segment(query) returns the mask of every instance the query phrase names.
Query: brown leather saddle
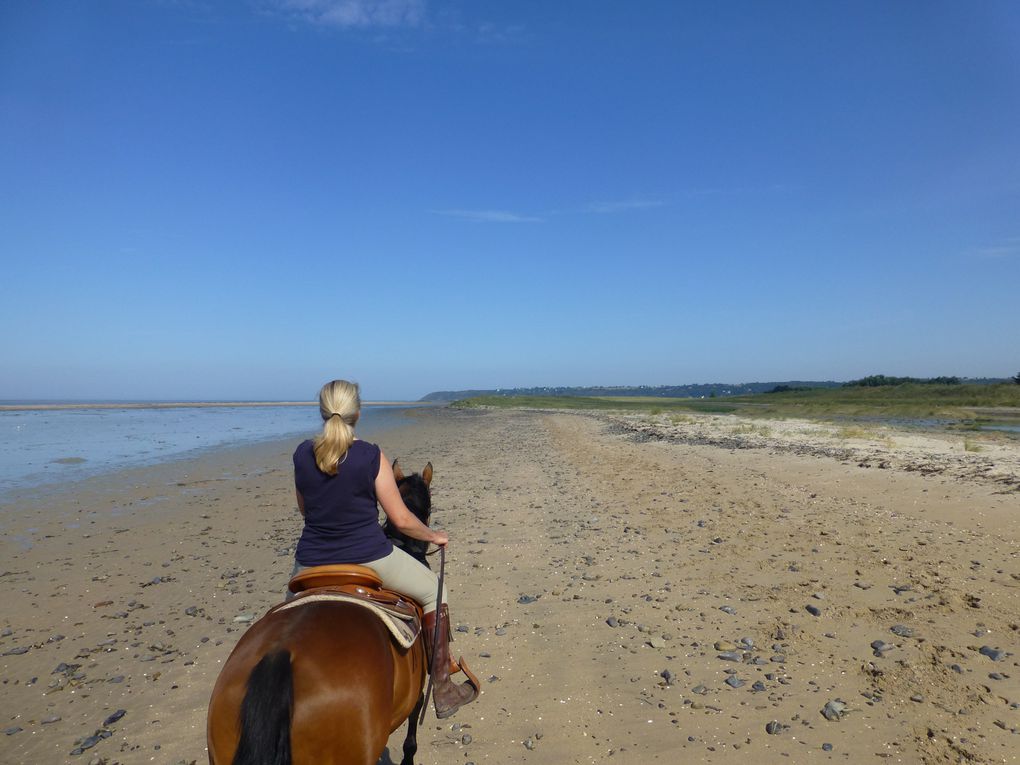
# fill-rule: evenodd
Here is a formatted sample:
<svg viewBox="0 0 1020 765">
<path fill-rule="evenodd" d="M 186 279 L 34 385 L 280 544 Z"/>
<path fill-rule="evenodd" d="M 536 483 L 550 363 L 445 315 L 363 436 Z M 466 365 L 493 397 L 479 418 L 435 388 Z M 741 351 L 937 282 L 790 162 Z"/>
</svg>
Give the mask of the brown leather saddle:
<svg viewBox="0 0 1020 765">
<path fill-rule="evenodd" d="M 322 595 L 332 593 L 339 593 L 368 602 L 384 611 L 388 611 L 401 618 L 413 620 L 415 624 L 415 632 L 419 630 L 423 615 L 421 607 L 417 602 L 398 592 L 382 588 L 382 580 L 373 570 L 365 566 L 350 564 L 331 564 L 304 569 L 292 578 L 288 587 L 299 598 L 314 594 Z"/>
<path fill-rule="evenodd" d="M 304 597 L 336 593 L 363 600 L 382 610 L 388 611 L 402 619 L 410 619 L 415 637 L 421 634 L 424 615 L 421 607 L 417 602 L 398 592 L 382 588 L 382 580 L 371 568 L 355 564 L 332 564 L 305 568 L 291 579 L 288 589 L 296 595 L 291 604 Z M 457 662 L 451 654 L 449 658 L 449 674 L 463 672 L 476 688 L 481 687 L 478 679 L 461 659 Z M 453 639 L 450 634 L 440 639 Z M 274 608 L 282 608 L 285 604 Z"/>
</svg>

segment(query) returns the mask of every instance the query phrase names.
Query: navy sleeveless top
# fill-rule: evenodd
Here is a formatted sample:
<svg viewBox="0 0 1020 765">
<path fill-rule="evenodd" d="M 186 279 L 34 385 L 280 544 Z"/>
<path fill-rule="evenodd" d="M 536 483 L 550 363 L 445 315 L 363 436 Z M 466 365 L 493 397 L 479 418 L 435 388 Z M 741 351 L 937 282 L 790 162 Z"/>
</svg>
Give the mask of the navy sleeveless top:
<svg viewBox="0 0 1020 765">
<path fill-rule="evenodd" d="M 394 549 L 379 523 L 375 482 L 380 466 L 380 450 L 378 446 L 358 439 L 352 443 L 335 476 L 324 473 L 317 467 L 312 441 L 308 440 L 298 445 L 293 457 L 296 487 L 304 500 L 305 524 L 295 552 L 296 563 L 305 566 L 350 563 L 358 564 L 373 561 L 388 555 Z"/>
</svg>

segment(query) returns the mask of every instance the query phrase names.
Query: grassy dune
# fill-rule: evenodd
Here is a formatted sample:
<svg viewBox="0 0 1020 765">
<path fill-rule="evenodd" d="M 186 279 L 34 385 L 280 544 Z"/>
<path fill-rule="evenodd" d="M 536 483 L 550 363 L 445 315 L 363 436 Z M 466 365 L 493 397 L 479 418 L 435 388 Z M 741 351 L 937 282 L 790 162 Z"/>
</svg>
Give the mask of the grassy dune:
<svg viewBox="0 0 1020 765">
<path fill-rule="evenodd" d="M 503 397 L 494 396 L 473 398 L 456 402 L 452 406 L 465 408 L 472 407 L 621 410 L 656 413 L 690 411 L 712 413 L 732 413 L 769 418 L 792 417 L 814 419 L 845 418 L 868 418 L 941 419 L 958 422 L 1020 421 L 1020 385 L 1011 384 L 989 385 L 907 385 L 885 387 L 817 389 L 710 399 L 635 397 L 542 397 L 535 396 Z"/>
</svg>

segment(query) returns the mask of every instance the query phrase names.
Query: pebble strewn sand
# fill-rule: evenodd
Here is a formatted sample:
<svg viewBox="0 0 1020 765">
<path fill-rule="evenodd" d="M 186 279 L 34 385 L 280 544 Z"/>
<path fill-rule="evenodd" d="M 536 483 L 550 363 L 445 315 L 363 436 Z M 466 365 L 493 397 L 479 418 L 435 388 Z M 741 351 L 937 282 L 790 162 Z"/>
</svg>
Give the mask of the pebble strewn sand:
<svg viewBox="0 0 1020 765">
<path fill-rule="evenodd" d="M 419 763 L 482 762 L 820 762 L 983 763 L 1020 761 L 1020 565 L 1018 539 L 1020 447 L 1009 441 L 983 443 L 979 452 L 965 452 L 962 439 L 880 431 L 860 434 L 803 423 L 755 423 L 731 417 L 650 418 L 519 412 L 440 411 L 417 412 L 413 427 L 383 434 L 382 447 L 410 470 L 434 462 L 435 522 L 452 534 L 448 569 L 456 645 L 485 683 L 483 697 L 442 724 L 430 715 L 420 738 Z M 16 501 L 3 510 L 3 582 L 6 594 L 0 641 L 0 761 L 14 763 L 204 763 L 205 704 L 221 663 L 246 626 L 280 598 L 300 524 L 295 512 L 289 459 L 293 444 L 269 444 L 107 477 Z M 399 730 L 388 751 L 399 762 Z"/>
</svg>

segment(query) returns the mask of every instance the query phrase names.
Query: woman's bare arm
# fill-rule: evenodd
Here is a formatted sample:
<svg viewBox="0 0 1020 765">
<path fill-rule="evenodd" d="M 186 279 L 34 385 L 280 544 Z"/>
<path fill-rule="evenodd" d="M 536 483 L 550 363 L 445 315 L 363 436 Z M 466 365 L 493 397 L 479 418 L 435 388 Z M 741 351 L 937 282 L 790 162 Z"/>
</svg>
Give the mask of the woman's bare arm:
<svg viewBox="0 0 1020 765">
<path fill-rule="evenodd" d="M 448 536 L 445 532 L 433 530 L 421 522 L 405 505 L 397 487 L 390 463 L 380 449 L 380 467 L 375 481 L 376 495 L 389 521 L 401 532 L 412 538 L 442 546 L 448 544 Z"/>
</svg>

